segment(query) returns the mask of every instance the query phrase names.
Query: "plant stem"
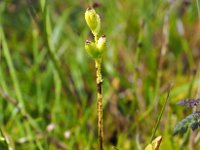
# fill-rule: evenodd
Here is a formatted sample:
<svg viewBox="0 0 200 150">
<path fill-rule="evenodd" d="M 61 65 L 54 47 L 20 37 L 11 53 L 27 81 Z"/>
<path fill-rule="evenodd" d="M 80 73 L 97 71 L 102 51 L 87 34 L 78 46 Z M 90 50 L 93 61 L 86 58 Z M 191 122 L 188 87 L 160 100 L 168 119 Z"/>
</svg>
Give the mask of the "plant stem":
<svg viewBox="0 0 200 150">
<path fill-rule="evenodd" d="M 103 150 L 103 111 L 102 107 L 103 109 L 102 104 L 102 82 L 103 82 L 102 78 L 101 69 L 101 65 L 102 59 L 98 59 L 96 61 L 95 59 L 96 75 L 97 93 L 97 105 L 98 121 L 98 130 L 99 146 L 99 150 Z"/>
<path fill-rule="evenodd" d="M 170 93 L 171 85 L 170 85 L 167 95 L 166 99 L 165 100 L 160 113 L 157 120 L 156 124 L 151 137 L 151 143 L 153 140 L 155 135 L 161 120 L 163 114 L 168 100 L 170 95 Z"/>
<path fill-rule="evenodd" d="M 22 107 L 23 110 L 24 108 L 24 104 L 22 96 L 22 93 L 19 85 L 19 81 L 17 77 L 16 71 L 15 70 L 14 65 L 12 61 L 11 54 L 6 41 L 3 29 L 0 26 L 0 35 L 1 39 L 0 40 L 2 43 L 2 50 L 4 54 L 6 61 L 7 62 L 11 77 L 11 79 L 13 83 L 17 99 L 19 103 L 20 107 Z"/>
</svg>

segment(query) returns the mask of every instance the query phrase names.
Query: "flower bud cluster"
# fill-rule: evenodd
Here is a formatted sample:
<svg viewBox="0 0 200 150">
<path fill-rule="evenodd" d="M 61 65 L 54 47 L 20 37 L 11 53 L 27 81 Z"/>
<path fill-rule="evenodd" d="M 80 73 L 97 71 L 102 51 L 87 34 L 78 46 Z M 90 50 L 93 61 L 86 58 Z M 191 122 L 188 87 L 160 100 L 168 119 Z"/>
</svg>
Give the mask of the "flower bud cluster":
<svg viewBox="0 0 200 150">
<path fill-rule="evenodd" d="M 86 22 L 95 38 L 94 42 L 87 40 L 86 39 L 85 45 L 85 49 L 90 56 L 95 59 L 101 58 L 104 51 L 105 51 L 106 37 L 105 35 L 104 35 L 99 38 L 98 37 L 100 31 L 101 25 L 101 20 L 99 16 L 93 8 L 88 8 L 85 13 L 85 18 Z"/>
</svg>

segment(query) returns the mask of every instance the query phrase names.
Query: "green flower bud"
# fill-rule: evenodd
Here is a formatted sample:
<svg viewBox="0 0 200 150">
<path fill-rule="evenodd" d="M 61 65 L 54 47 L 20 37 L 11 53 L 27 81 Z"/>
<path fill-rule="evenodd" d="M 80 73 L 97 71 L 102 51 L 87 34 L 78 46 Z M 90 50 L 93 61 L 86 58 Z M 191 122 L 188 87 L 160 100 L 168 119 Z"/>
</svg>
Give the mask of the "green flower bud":
<svg viewBox="0 0 200 150">
<path fill-rule="evenodd" d="M 85 19 L 89 27 L 94 35 L 95 36 L 97 36 L 99 34 L 101 23 L 100 17 L 99 16 L 94 9 L 90 7 L 90 8 L 87 9 L 85 13 Z"/>
<path fill-rule="evenodd" d="M 106 37 L 104 34 L 103 36 L 102 36 L 98 39 L 97 46 L 98 49 L 101 54 L 105 51 Z"/>
<path fill-rule="evenodd" d="M 86 40 L 85 45 L 85 49 L 90 56 L 95 59 L 99 58 L 101 55 L 100 51 L 98 50 L 97 45 L 93 42 Z"/>
</svg>

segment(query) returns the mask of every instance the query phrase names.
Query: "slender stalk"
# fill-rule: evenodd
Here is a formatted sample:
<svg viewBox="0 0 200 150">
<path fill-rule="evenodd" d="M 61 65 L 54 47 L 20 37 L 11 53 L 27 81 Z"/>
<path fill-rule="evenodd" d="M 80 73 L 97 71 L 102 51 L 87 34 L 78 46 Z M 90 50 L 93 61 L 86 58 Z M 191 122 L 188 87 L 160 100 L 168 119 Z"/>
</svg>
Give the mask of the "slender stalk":
<svg viewBox="0 0 200 150">
<path fill-rule="evenodd" d="M 158 71 L 157 73 L 156 84 L 154 97 L 154 101 L 156 104 L 157 106 L 159 94 L 159 90 L 161 82 L 161 80 L 163 73 L 162 69 L 163 69 L 164 58 L 166 54 L 168 49 L 169 37 L 169 13 L 170 13 L 168 9 L 165 14 L 164 20 L 163 31 L 163 41 L 161 50 L 158 64 Z"/>
<path fill-rule="evenodd" d="M 162 107 L 161 111 L 159 115 L 154 129 L 151 137 L 151 143 L 153 140 L 155 135 L 161 120 L 163 114 L 168 100 L 170 95 L 171 84 L 170 87 L 168 91 L 167 96 Z"/>
<path fill-rule="evenodd" d="M 101 21 L 99 16 L 95 11 L 93 8 L 90 7 L 86 10 L 85 15 L 86 23 L 87 23 L 94 36 L 94 42 L 92 42 L 88 40 L 85 43 L 85 49 L 90 56 L 95 60 L 96 75 L 97 93 L 97 107 L 98 125 L 98 136 L 99 146 L 99 150 L 103 150 L 103 113 L 102 94 L 102 82 L 103 82 L 102 78 L 101 69 L 102 59 L 102 55 L 105 49 L 106 39 L 105 35 L 104 35 L 99 38 L 98 37 L 98 33 L 99 35 Z"/>
<path fill-rule="evenodd" d="M 96 75 L 97 93 L 97 105 L 98 121 L 98 130 L 99 146 L 99 150 L 103 150 L 103 114 L 102 99 L 102 82 L 103 82 L 102 78 L 101 69 L 101 65 L 102 59 L 98 59 L 96 61 L 95 59 Z"/>
<path fill-rule="evenodd" d="M 9 48 L 8 47 L 5 37 L 3 29 L 0 26 L 0 33 L 1 39 L 0 39 L 2 42 L 2 50 L 4 54 L 5 58 L 7 62 L 11 77 L 11 79 L 13 82 L 16 95 L 17 99 L 19 103 L 20 107 L 24 108 L 24 104 L 22 96 L 22 94 L 18 79 L 16 73 L 13 62 L 12 61 L 12 60 Z"/>
<path fill-rule="evenodd" d="M 200 21 L 200 9 L 198 0 L 196 0 L 196 2 L 198 13 L 198 17 Z"/>
</svg>

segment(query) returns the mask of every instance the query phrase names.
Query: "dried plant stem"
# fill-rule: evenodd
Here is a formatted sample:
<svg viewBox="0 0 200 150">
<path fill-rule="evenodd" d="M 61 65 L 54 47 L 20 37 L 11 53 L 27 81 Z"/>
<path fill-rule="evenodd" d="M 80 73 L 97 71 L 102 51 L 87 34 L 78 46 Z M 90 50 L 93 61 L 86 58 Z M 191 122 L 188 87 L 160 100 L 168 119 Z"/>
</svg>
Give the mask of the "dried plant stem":
<svg viewBox="0 0 200 150">
<path fill-rule="evenodd" d="M 99 150 L 103 150 L 103 114 L 102 99 L 102 84 L 103 80 L 102 79 L 101 68 L 101 64 L 102 60 L 100 59 L 96 59 L 98 60 L 95 60 L 96 73 L 96 77 L 97 91 L 97 105 L 98 121 L 98 132 L 99 146 Z"/>
</svg>

